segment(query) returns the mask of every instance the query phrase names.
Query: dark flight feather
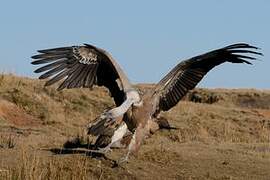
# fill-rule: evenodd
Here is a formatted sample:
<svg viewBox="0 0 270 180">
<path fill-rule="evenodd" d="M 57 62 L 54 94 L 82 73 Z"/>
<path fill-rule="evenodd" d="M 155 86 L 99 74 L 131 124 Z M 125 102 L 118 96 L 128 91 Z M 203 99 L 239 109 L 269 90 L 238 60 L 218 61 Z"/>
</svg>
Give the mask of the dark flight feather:
<svg viewBox="0 0 270 180">
<path fill-rule="evenodd" d="M 172 69 L 156 86 L 153 93 L 153 97 L 156 98 L 156 102 L 155 107 L 156 109 L 154 114 L 157 115 L 161 111 L 166 111 L 176 105 L 187 92 L 195 87 L 200 81 L 212 68 L 225 62 L 237 63 L 241 63 L 252 64 L 247 60 L 256 60 L 256 58 L 248 55 L 248 54 L 255 55 L 263 55 L 262 53 L 251 50 L 252 49 L 256 50 L 260 48 L 244 43 L 238 43 L 200 55 L 187 60 L 181 62 Z"/>
<path fill-rule="evenodd" d="M 58 90 L 73 88 L 87 87 L 92 88 L 93 84 L 94 85 L 104 86 L 108 88 L 112 96 L 115 100 L 117 107 L 123 102 L 125 98 L 125 94 L 124 90 L 119 88 L 116 81 L 118 78 L 122 82 L 118 72 L 121 70 L 114 66 L 115 62 L 113 62 L 114 60 L 107 56 L 107 52 L 92 45 L 86 44 L 83 46 L 75 46 L 55 48 L 52 49 L 38 50 L 39 54 L 32 56 L 33 59 L 32 64 L 35 65 L 46 64 L 33 72 L 38 73 L 44 73 L 38 78 L 43 79 L 49 78 L 45 85 L 48 86 L 62 80 L 61 84 L 59 85 Z M 122 87 L 126 85 L 121 84 Z"/>
</svg>

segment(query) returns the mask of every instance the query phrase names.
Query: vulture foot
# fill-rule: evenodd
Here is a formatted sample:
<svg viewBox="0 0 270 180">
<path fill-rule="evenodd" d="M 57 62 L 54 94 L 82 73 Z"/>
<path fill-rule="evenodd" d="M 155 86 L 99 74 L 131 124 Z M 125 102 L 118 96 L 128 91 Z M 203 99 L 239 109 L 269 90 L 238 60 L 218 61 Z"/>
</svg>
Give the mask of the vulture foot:
<svg viewBox="0 0 270 180">
<path fill-rule="evenodd" d="M 99 148 L 98 151 L 99 151 L 104 154 L 105 154 L 112 151 L 111 147 L 110 149 L 111 146 L 109 145 L 103 148 Z"/>
<path fill-rule="evenodd" d="M 118 164 L 122 164 L 123 163 L 128 162 L 129 158 L 129 152 L 126 156 L 122 157 L 118 160 Z"/>
</svg>

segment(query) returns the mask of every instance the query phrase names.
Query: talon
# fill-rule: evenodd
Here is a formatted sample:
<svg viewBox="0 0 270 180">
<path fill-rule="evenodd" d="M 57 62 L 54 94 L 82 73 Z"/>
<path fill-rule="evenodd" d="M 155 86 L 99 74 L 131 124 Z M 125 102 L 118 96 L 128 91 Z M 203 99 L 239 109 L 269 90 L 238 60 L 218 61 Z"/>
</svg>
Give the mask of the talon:
<svg viewBox="0 0 270 180">
<path fill-rule="evenodd" d="M 113 113 L 109 111 L 107 112 L 105 112 L 106 117 L 109 118 L 113 118 Z"/>
<path fill-rule="evenodd" d="M 110 147 L 106 146 L 105 148 L 98 148 L 98 152 L 99 151 L 105 154 L 105 153 L 112 152 L 112 149 Z"/>
<path fill-rule="evenodd" d="M 115 118 L 107 118 L 107 120 L 104 124 L 104 126 L 109 126 L 113 124 L 116 120 Z"/>
<path fill-rule="evenodd" d="M 126 157 L 123 157 L 118 160 L 118 164 L 121 164 L 125 162 L 128 162 L 128 158 L 129 160 L 128 156 L 124 156 Z"/>
<path fill-rule="evenodd" d="M 128 152 L 126 156 L 121 158 L 118 160 L 118 164 L 125 163 L 123 162 L 128 162 L 130 152 Z"/>
</svg>

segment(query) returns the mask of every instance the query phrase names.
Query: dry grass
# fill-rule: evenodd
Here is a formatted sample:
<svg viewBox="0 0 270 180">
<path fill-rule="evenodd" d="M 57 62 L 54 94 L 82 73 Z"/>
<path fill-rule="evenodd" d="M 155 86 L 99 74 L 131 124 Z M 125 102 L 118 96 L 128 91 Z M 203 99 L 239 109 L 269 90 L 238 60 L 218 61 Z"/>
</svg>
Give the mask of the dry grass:
<svg viewBox="0 0 270 180">
<path fill-rule="evenodd" d="M 25 78 L 21 78 L 11 75 L 0 75 L 0 179 L 129 179 L 270 179 L 270 91 L 263 91 L 251 89 L 237 89 L 233 90 L 219 89 L 196 89 L 192 91 L 174 108 L 162 115 L 168 119 L 172 125 L 180 129 L 172 131 L 159 131 L 150 138 L 146 140 L 139 153 L 138 157 L 132 157 L 130 162 L 122 167 L 113 168 L 115 160 L 122 156 L 125 150 L 115 150 L 104 157 L 92 158 L 88 152 L 81 150 L 72 151 L 55 154 L 47 150 L 53 148 L 61 148 L 66 141 L 76 137 L 82 143 L 87 143 L 92 140 L 85 135 L 84 128 L 87 123 L 95 118 L 103 110 L 113 106 L 113 102 L 106 91 L 102 88 L 96 88 L 94 92 L 86 89 L 66 90 L 58 92 L 55 87 L 44 88 L 42 81 Z M 153 85 L 137 85 L 143 91 Z"/>
</svg>

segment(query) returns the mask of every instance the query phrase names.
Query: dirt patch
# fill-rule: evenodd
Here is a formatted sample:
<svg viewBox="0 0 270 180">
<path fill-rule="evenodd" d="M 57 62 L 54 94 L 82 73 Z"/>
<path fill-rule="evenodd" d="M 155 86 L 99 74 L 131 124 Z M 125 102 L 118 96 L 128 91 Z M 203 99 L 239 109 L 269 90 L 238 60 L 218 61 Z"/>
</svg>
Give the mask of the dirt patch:
<svg viewBox="0 0 270 180">
<path fill-rule="evenodd" d="M 261 115 L 265 117 L 266 118 L 270 118 L 270 110 L 259 109 L 255 110 Z"/>
<path fill-rule="evenodd" d="M 17 126 L 36 126 L 40 124 L 39 121 L 30 115 L 29 115 L 23 110 L 16 106 L 16 105 L 5 100 L 0 100 L 0 118 L 6 122 L 6 123 Z"/>
</svg>

